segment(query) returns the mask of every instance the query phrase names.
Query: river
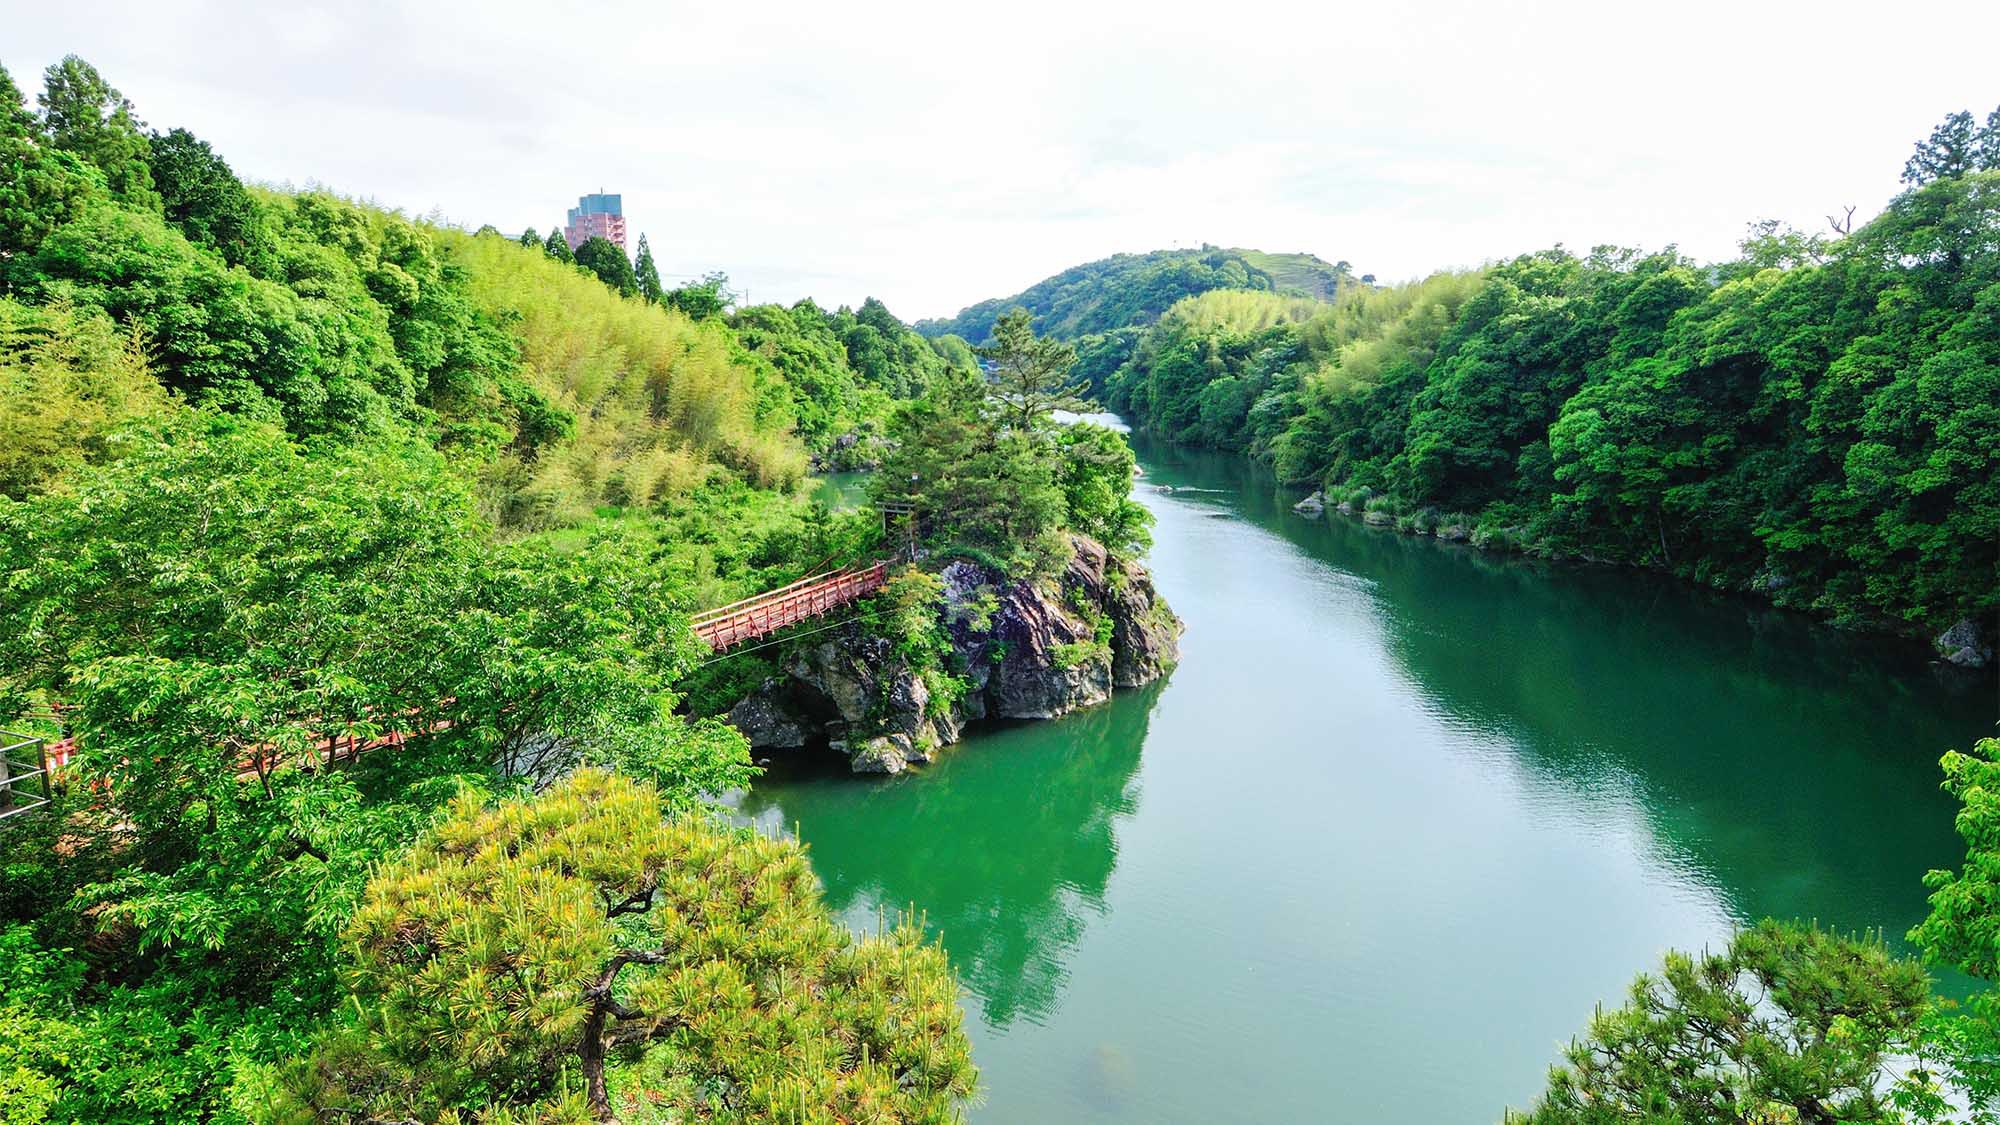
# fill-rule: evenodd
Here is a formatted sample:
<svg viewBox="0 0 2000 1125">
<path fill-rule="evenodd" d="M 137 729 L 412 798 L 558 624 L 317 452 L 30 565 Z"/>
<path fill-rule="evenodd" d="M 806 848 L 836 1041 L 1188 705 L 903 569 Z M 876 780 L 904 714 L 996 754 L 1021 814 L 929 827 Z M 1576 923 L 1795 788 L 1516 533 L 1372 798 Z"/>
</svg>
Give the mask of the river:
<svg viewBox="0 0 2000 1125">
<path fill-rule="evenodd" d="M 1061 721 L 982 729 L 922 774 L 883 781 L 798 772 L 761 781 L 740 809 L 769 831 L 798 831 L 837 911 L 858 927 L 911 905 L 941 934 L 968 990 L 968 1022 L 985 1089 L 974 1122 L 1489 1122 L 1535 1095 L 1559 1046 L 1666 949 L 1722 942 L 1736 923 L 1774 914 L 1899 936 L 1924 913 L 1923 872 L 1961 857 L 1935 759 L 1995 729 L 1994 681 L 1932 668 L 1919 653 L 1836 632 L 1766 608 L 1622 570 L 1542 565 L 1294 513 L 1271 482 L 1241 460 L 1139 441 L 1143 500 L 1158 517 L 1150 566 L 1186 627 L 1183 662 L 1166 681 Z"/>
</svg>

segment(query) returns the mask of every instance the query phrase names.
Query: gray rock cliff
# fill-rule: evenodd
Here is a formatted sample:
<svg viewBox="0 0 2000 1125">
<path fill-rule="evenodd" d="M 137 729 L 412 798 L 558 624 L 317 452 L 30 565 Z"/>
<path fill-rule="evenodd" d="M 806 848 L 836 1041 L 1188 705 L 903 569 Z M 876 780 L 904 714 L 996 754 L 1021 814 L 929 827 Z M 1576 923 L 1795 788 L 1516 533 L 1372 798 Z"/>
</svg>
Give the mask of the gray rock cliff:
<svg viewBox="0 0 2000 1125">
<path fill-rule="evenodd" d="M 890 640 L 852 625 L 791 653 L 782 675 L 769 679 L 732 708 L 727 718 L 759 749 L 793 749 L 821 743 L 847 756 L 854 772 L 893 774 L 932 760 L 940 748 L 959 740 L 967 723 L 993 718 L 1048 719 L 1105 701 L 1116 688 L 1136 687 L 1160 678 L 1178 661 L 1181 624 L 1154 588 L 1149 572 L 1137 562 L 1117 560 L 1092 539 L 1073 535 L 1071 558 L 1058 576 L 1042 581 L 1013 580 L 976 563 L 955 560 L 938 574 L 944 589 L 940 622 L 952 648 L 948 664 L 966 688 L 957 699 L 940 698 L 922 674 L 897 654 Z"/>
</svg>

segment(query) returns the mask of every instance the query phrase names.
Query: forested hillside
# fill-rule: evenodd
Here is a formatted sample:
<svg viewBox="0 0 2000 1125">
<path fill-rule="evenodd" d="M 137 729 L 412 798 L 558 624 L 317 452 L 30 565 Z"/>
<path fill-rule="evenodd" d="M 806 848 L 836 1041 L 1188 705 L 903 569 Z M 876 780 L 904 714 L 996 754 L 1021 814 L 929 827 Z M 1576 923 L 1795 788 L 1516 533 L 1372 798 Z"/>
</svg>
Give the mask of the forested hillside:
<svg viewBox="0 0 2000 1125">
<path fill-rule="evenodd" d="M 1178 300 L 1220 288 L 1288 292 L 1326 299 L 1353 282 L 1346 263 L 1329 264 L 1309 254 L 1278 254 L 1204 246 L 1198 250 L 1167 250 L 1119 255 L 1070 268 L 1011 297 L 987 300 L 965 309 L 953 318 L 921 321 L 914 327 L 926 336 L 954 335 L 975 343 L 989 340 L 996 318 L 1015 307 L 1028 309 L 1037 332 L 1066 341 L 1151 323 Z"/>
<path fill-rule="evenodd" d="M 1548 249 L 1476 272 L 1384 288 L 1355 288 L 1322 305 L 1260 293 L 1211 292 L 1184 300 L 1136 339 L 1114 369 L 1095 373 L 1108 405 L 1167 438 L 1269 457 L 1283 480 L 1325 489 L 1329 500 L 1423 532 L 1441 528 L 1488 543 L 1658 567 L 1719 588 L 1750 590 L 1848 624 L 1933 635 L 1961 621 L 1992 623 L 2000 602 L 2000 345 L 2000 113 L 1979 130 L 1962 114 L 1923 145 L 1905 173 L 1908 188 L 1868 225 L 1831 237 L 1756 224 L 1736 260 L 1704 265 L 1674 251 Z"/>
<path fill-rule="evenodd" d="M 707 651 L 688 630 L 687 611 L 777 584 L 870 544 L 880 525 L 807 502 L 796 488 L 808 466 L 884 431 L 893 405 L 974 364 L 963 342 L 922 340 L 883 309 L 733 308 L 720 277 L 669 292 L 616 250 L 452 229 L 317 191 L 275 192 L 245 185 L 211 147 L 186 130 L 152 131 L 103 76 L 74 56 L 50 68 L 34 110 L 0 69 L 0 726 L 79 738 L 55 804 L 0 822 L 0 1116 L 11 1122 L 434 1120 L 571 1122 L 608 1119 L 614 1101 L 679 1121 L 725 1087 L 745 1120 L 853 1119 L 857 1104 L 907 1120 L 946 1120 L 972 1088 L 950 968 L 914 928 L 855 942 L 828 917 L 800 851 L 710 824 L 707 801 L 753 774 L 740 734 L 685 714 L 679 685 Z M 688 913 L 742 937 L 665 952 Z M 754 968 L 798 983 L 789 996 L 729 991 Z M 882 1059 L 922 1058 L 923 1075 L 894 1073 Z M 420 973 L 405 956 L 411 940 L 430 950 Z"/>
</svg>

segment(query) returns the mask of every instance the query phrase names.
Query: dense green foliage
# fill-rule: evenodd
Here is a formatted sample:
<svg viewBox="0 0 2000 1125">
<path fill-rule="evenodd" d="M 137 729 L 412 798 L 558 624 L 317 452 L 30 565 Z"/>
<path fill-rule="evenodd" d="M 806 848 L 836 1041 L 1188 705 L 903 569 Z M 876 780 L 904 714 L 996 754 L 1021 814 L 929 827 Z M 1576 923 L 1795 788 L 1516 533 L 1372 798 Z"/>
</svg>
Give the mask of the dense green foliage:
<svg viewBox="0 0 2000 1125">
<path fill-rule="evenodd" d="M 0 496 L 20 496 L 35 492 L 84 462 L 103 459 L 111 432 L 134 417 L 165 412 L 168 397 L 148 371 L 143 335 L 116 327 L 99 309 L 79 309 L 64 302 L 37 309 L 0 297 L 0 402 L 11 408 L 0 410 Z"/>
<path fill-rule="evenodd" d="M 2000 387 L 2000 172 L 1988 170 L 1984 131 L 1923 147 L 1921 180 L 1869 224 L 1833 241 L 1760 224 L 1736 261 L 1706 268 L 1678 255 L 1601 248 L 1582 258 L 1559 249 L 1519 257 L 1474 276 L 1446 275 L 1394 289 L 1357 289 L 1316 307 L 1261 294 L 1210 293 L 1179 304 L 1141 337 L 1105 383 L 1107 404 L 1168 438 L 1270 457 L 1283 479 L 1320 486 L 1335 500 L 1430 524 L 1457 523 L 1543 551 L 1656 566 L 1713 586 L 1764 592 L 1780 603 L 1859 625 L 1933 633 L 1965 618 L 1993 620 L 2000 603 Z"/>
<path fill-rule="evenodd" d="M 653 791 L 610 774 L 583 770 L 536 799 L 485 807 L 477 795 L 465 795 L 419 844 L 374 877 L 346 933 L 357 1020 L 328 1034 L 311 1057 L 289 1071 L 286 1095 L 272 1120 L 307 1125 L 335 1114 L 434 1120 L 451 1108 L 470 1110 L 474 1120 L 574 1120 L 620 1112 L 626 1121 L 948 1121 L 975 1081 L 953 979 L 940 950 L 909 923 L 880 938 L 857 943 L 828 917 L 800 848 L 690 820 L 665 821 Z M 606 1054 L 627 1063 L 614 1106 Z"/>
<path fill-rule="evenodd" d="M 1626 1006 L 1597 1013 L 1585 1038 L 1569 1047 L 1564 1064 L 1552 1069 L 1548 1092 L 1529 1114 L 1511 1120 L 1556 1125 L 1641 1121 L 1712 1125 L 1759 1121 L 1891 1123 L 1909 1120 L 1900 1105 L 1927 1095 L 1923 1082 L 1893 1065 L 1917 1050 L 1929 1000 L 1926 976 L 1917 964 L 1892 958 L 1877 944 L 1831 936 L 1815 929 L 1767 922 L 1737 934 L 1726 951 L 1695 956 L 1669 951 L 1659 975 L 1638 977 Z"/>
<path fill-rule="evenodd" d="M 664 298 L 665 292 L 660 274 L 646 235 L 641 234 L 637 246 L 633 267 L 638 293 L 648 304 L 659 304 Z"/>
<path fill-rule="evenodd" d="M 78 734 L 81 751 L 53 808 L 0 825 L 0 1116 L 11 1122 L 415 1120 L 950 1120 L 974 1082 L 949 968 L 912 926 L 856 943 L 826 915 L 798 849 L 714 826 L 705 803 L 753 774 L 741 736 L 687 715 L 685 692 L 741 686 L 697 679 L 688 613 L 877 547 L 875 521 L 807 504 L 794 492 L 807 467 L 879 464 L 877 498 L 910 505 L 908 532 L 935 548 L 1033 574 L 1067 558 L 1066 530 L 1131 555 L 1148 544 L 1131 449 L 1111 430 L 1049 417 L 1091 389 L 1169 437 L 1271 457 L 1282 475 L 1408 518 L 1453 511 L 1548 550 L 1646 563 L 1853 620 L 1930 627 L 2000 609 L 2000 120 L 1949 119 L 1910 161 L 1907 190 L 1873 223 L 1833 241 L 1759 227 L 1736 262 L 1705 268 L 1672 253 L 1551 251 L 1394 289 L 1348 284 L 1345 263 L 1211 248 L 1106 259 L 914 332 L 883 307 L 737 306 L 722 274 L 666 291 L 643 238 L 637 266 L 608 242 L 453 230 L 319 192 L 258 191 L 190 131 L 151 132 L 103 76 L 74 56 L 50 68 L 35 112 L 0 70 L 0 720 Z M 2000 1009 L 1991 988 L 1961 1008 L 1928 999 L 1918 970 L 1865 943 L 1767 925 L 1700 959 L 1675 955 L 1576 1046 L 1535 1115 L 1541 1120 L 1890 1120 L 1936 1112 L 1938 1075 L 1986 1112 Z M 1932 916 L 1911 935 L 1933 960 L 1993 983 L 2000 744 L 1945 760 L 1969 854 L 1962 872 L 1933 874 Z M 905 658 L 939 675 L 935 578 L 910 570 L 868 612 Z M 1907 1053 L 1941 1067 L 1878 1083 L 1886 1058 Z"/>
<path fill-rule="evenodd" d="M 9 932 L 25 951 L 83 950 L 92 985 L 58 994 L 33 1019 L 81 1041 L 114 1040 L 121 1069 L 105 1073 L 85 1055 L 35 1054 L 39 1075 L 56 1094 L 51 1120 L 196 1120 L 224 1111 L 234 1068 L 272 1057 L 334 1003 L 331 947 L 377 858 L 406 840 L 460 781 L 514 788 L 582 760 L 657 779 L 680 807 L 745 780 L 748 758 L 734 731 L 675 719 L 670 685 L 693 653 L 671 577 L 613 538 L 565 554 L 496 545 L 442 458 L 397 446 L 305 450 L 258 423 L 196 415 L 158 432 L 126 431 L 131 449 L 27 503 L 0 506 L 0 619 L 5 619 L 5 711 L 16 714 L 24 700 L 63 699 L 84 748 L 60 810 L 6 826 L 4 917 L 35 923 Z M 326 735 L 366 741 L 392 726 L 431 735 L 339 770 L 311 769 Z M 117 1031 L 136 1018 L 157 1029 L 143 1037 Z M 154 1112 L 143 1108 L 156 1081 L 168 1100 Z"/>
<path fill-rule="evenodd" d="M 1887 1123 L 2000 1120 L 2000 961 L 1995 952 L 2000 910 L 2000 741 L 1986 739 L 1970 752 L 1944 755 L 1945 789 L 1963 802 L 1956 824 L 1968 847 L 1962 871 L 1929 873 L 1931 915 L 1908 935 L 1930 961 L 1976 977 L 1984 987 L 1965 1004 L 1932 996 L 1921 965 L 1889 956 L 1879 941 L 1842 938 L 1805 926 L 1767 921 L 1737 934 L 1726 951 L 1695 956 L 1669 951 L 1660 975 L 1638 977 L 1626 1006 L 1599 1013 L 1550 1074 L 1548 1090 L 1529 1113 L 1508 1120 L 1556 1125 L 1644 1121 L 1692 1125 L 1766 1121 Z"/>
<path fill-rule="evenodd" d="M 964 553 L 1018 572 L 1043 572 L 1066 561 L 1070 553 L 1063 531 L 1081 532 L 1123 555 L 1145 551 L 1151 516 L 1128 495 L 1137 466 L 1129 447 L 1120 435 L 1090 423 L 1059 424 L 1050 411 L 1089 405 L 1074 398 L 1079 387 L 1070 381 L 1075 354 L 1068 345 L 1033 334 L 1025 311 L 1015 309 L 997 323 L 997 343 L 981 351 L 996 371 L 991 381 L 968 371 L 954 371 L 935 382 L 927 394 L 898 413 L 891 425 L 892 450 L 870 485 L 880 501 L 909 506 L 910 533 L 945 551 Z"/>
<path fill-rule="evenodd" d="M 103 174 L 105 186 L 115 198 L 140 208 L 159 207 L 148 159 L 148 143 L 143 133 L 144 123 L 137 118 L 133 105 L 90 65 L 72 54 L 49 68 L 45 74 L 44 90 L 37 100 L 51 147 L 74 154 Z"/>
<path fill-rule="evenodd" d="M 1943 758 L 1944 788 L 1962 803 L 1955 825 L 1966 844 L 1966 860 L 1959 872 L 1933 871 L 1925 879 L 1932 891 L 1930 916 L 1908 936 L 1933 962 L 1951 967 L 1981 981 L 1985 987 L 1961 1009 L 1947 1002 L 1932 1030 L 1934 1050 L 1973 1105 L 1982 1109 L 1975 1119 L 1983 1125 L 2000 1119 L 2000 1008 L 2000 740 L 1985 739 L 1967 753 L 1951 752 Z"/>
<path fill-rule="evenodd" d="M 880 301 L 869 297 L 858 311 L 842 307 L 829 313 L 807 298 L 790 307 L 760 304 L 735 311 L 728 320 L 745 348 L 769 364 L 793 392 L 792 408 L 798 433 L 824 466 L 835 469 L 867 468 L 881 459 L 883 424 L 896 400 L 918 396 L 948 371 L 971 372 L 978 366 L 969 348 L 954 336 L 926 341 L 893 316 Z"/>
<path fill-rule="evenodd" d="M 573 265 L 576 261 L 573 249 L 569 245 L 564 232 L 559 229 L 552 229 L 543 244 L 545 254 L 556 261 Z"/>
<path fill-rule="evenodd" d="M 631 297 L 640 295 L 639 282 L 632 263 L 617 246 L 601 236 L 593 236 L 577 247 L 575 253 L 577 265 L 588 270 L 600 280 L 623 296 Z"/>
<path fill-rule="evenodd" d="M 375 874 L 436 822 L 500 797 L 504 814 L 530 816 L 517 801 L 584 766 L 613 771 L 672 845 L 675 895 L 657 910 L 718 911 L 687 973 L 705 987 L 738 970 L 749 988 L 802 985 L 711 1026 L 686 1002 L 645 1054 L 617 1053 L 611 1079 L 661 1114 L 757 1120 L 865 1111 L 939 1120 L 970 1084 L 951 978 L 938 951 L 901 937 L 850 946 L 820 910 L 795 851 L 705 829 L 706 802 L 750 778 L 746 745 L 729 727 L 686 718 L 679 686 L 706 651 L 687 628 L 687 610 L 773 586 L 874 545 L 878 522 L 829 512 L 798 495 L 809 449 L 872 426 L 952 362 L 881 309 L 793 312 L 816 351 L 796 365 L 726 318 L 727 289 L 657 293 L 608 242 L 572 262 L 561 236 L 470 234 L 316 192 L 249 189 L 208 145 L 186 130 L 147 134 L 122 96 L 79 59 L 51 68 L 40 114 L 0 70 L 0 723 L 80 740 L 54 807 L 0 824 L 0 1114 L 10 1122 L 132 1123 L 282 1119 L 302 1088 L 277 1066 L 317 1042 L 349 1063 L 366 1057 L 425 1121 L 512 1098 L 484 1077 L 444 1077 L 394 1027 L 351 1006 L 339 971 L 368 952 L 353 923 Z M 706 1028 L 754 1038 L 795 1036 L 797 1066 L 699 1042 Z M 875 1034 L 878 1014 L 920 1011 L 935 1035 Z M 449 929 L 493 920 L 469 899 L 428 917 Z M 602 1111 L 556 1090 L 548 1120 Z M 750 883 L 707 882 L 713 859 L 741 863 Z M 553 924 L 522 939 L 536 949 L 562 935 Z M 837 1058 L 828 1043 L 882 1051 Z"/>
<path fill-rule="evenodd" d="M 953 318 L 921 321 L 916 329 L 927 336 L 956 335 L 972 342 L 986 342 L 1001 314 L 1018 307 L 1028 310 L 1038 331 L 1065 341 L 1150 323 L 1181 299 L 1218 289 L 1292 292 L 1313 297 L 1327 297 L 1351 284 L 1346 263 L 1330 265 L 1308 254 L 1271 255 L 1260 252 L 1204 246 L 1198 250 L 1165 250 L 1139 254 L 1122 254 L 1067 269 L 1010 297 L 991 299 L 966 308 Z"/>
</svg>

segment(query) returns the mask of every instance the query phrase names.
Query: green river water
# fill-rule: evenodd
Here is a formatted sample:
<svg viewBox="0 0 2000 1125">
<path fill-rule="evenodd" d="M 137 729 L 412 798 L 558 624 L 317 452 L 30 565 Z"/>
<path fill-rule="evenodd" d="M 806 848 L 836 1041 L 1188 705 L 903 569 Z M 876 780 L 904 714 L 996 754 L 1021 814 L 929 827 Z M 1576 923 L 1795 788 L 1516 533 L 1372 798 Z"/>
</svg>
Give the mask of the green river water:
<svg viewBox="0 0 2000 1125">
<path fill-rule="evenodd" d="M 1666 948 L 1718 942 L 1739 922 L 1773 914 L 1898 936 L 1924 913 L 1923 872 L 1960 858 L 1935 758 L 1995 729 L 1995 681 L 1932 668 L 1921 653 L 1833 632 L 1772 610 L 1624 571 L 1540 565 L 1290 512 L 1290 499 L 1243 461 L 1139 441 L 1143 500 L 1159 516 L 1150 563 L 1160 588 L 1186 623 L 1183 662 L 1167 680 L 1062 721 L 983 728 L 923 773 L 885 781 L 785 770 L 740 799 L 744 816 L 806 840 L 832 906 L 856 926 L 913 905 L 942 936 L 961 977 L 984 1090 L 975 1122 L 1489 1122 L 1532 1097 L 1558 1047 Z"/>
</svg>

